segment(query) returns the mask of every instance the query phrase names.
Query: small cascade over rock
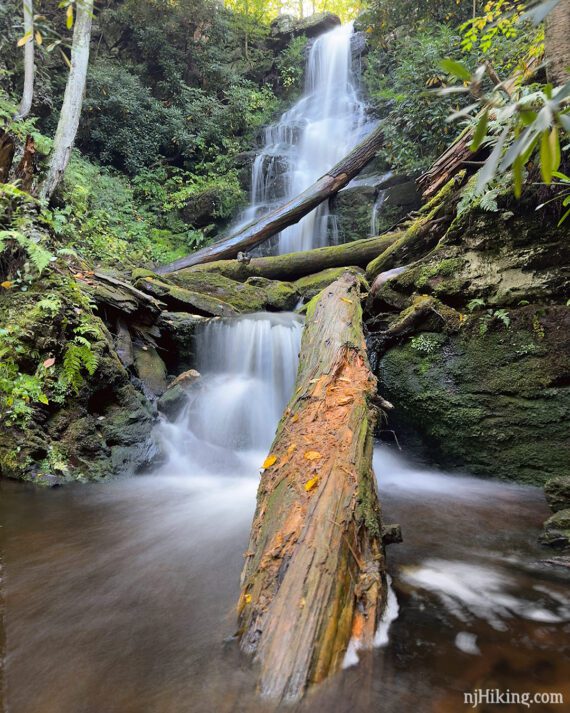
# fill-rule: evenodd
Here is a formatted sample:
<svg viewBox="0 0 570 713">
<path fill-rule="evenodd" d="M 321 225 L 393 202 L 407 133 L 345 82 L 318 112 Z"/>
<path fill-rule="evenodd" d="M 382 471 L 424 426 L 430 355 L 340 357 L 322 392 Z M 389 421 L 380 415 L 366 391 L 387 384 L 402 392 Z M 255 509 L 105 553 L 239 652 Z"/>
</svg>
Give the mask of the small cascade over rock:
<svg viewBox="0 0 570 713">
<path fill-rule="evenodd" d="M 252 171 L 251 203 L 241 216 L 239 222 L 244 225 L 275 206 L 298 195 L 343 158 L 370 129 L 365 120 L 365 106 L 358 96 L 356 74 L 353 68 L 351 40 L 354 36 L 352 23 L 336 28 L 316 39 L 312 45 L 307 59 L 305 92 L 301 99 L 274 124 L 265 128 L 265 145 L 255 160 Z M 334 217 L 330 215 L 328 206 L 325 202 L 296 224 L 284 230 L 265 250 L 280 254 L 319 247 L 337 242 L 337 232 Z"/>
<path fill-rule="evenodd" d="M 248 454 L 253 455 L 260 466 L 260 454 L 270 447 L 277 425 L 293 389 L 296 374 L 303 320 L 292 313 L 271 313 L 262 312 L 235 319 L 211 321 L 198 329 L 195 336 L 196 344 L 197 367 L 202 376 L 189 392 L 189 404 L 176 423 L 162 423 L 157 434 L 162 450 L 169 457 L 165 468 L 172 472 L 195 470 L 220 473 L 241 471 L 240 463 L 246 474 L 252 475 L 251 464 Z"/>
</svg>

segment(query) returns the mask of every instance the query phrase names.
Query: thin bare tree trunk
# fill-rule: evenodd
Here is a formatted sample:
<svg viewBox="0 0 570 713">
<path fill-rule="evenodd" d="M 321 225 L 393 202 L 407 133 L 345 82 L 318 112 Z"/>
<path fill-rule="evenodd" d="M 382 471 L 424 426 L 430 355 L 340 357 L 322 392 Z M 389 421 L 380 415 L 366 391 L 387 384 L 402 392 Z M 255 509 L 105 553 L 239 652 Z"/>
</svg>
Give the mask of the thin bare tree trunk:
<svg viewBox="0 0 570 713">
<path fill-rule="evenodd" d="M 71 65 L 60 115 L 47 176 L 40 190 L 40 197 L 50 199 L 58 185 L 69 162 L 79 123 L 85 89 L 89 59 L 91 30 L 93 11 L 93 0 L 80 0 L 77 6 L 77 12 L 71 54 Z"/>
<path fill-rule="evenodd" d="M 376 393 L 376 381 L 369 368 L 363 331 L 358 277 L 347 272 L 311 302 L 304 331 L 295 392 L 280 423 L 259 487 L 256 510 L 242 578 L 242 588 L 238 607 L 242 650 L 255 654 L 260 666 L 260 686 L 263 696 L 295 702 L 310 684 L 316 683 L 340 668 L 351 637 L 355 637 L 364 649 L 372 646 L 378 618 L 385 601 L 384 559 L 381 532 L 380 509 L 372 466 L 373 433 L 376 416 L 371 403 Z"/>
<path fill-rule="evenodd" d="M 34 33 L 33 10 L 33 0 L 23 0 L 24 35 L 29 36 L 24 46 L 24 83 L 23 92 L 16 119 L 24 119 L 29 115 L 33 101 L 35 70 L 35 46 Z"/>
<path fill-rule="evenodd" d="M 547 69 L 548 81 L 555 85 L 564 85 L 570 78 L 570 0 L 561 0 L 546 18 L 545 50 L 548 62 Z"/>
</svg>

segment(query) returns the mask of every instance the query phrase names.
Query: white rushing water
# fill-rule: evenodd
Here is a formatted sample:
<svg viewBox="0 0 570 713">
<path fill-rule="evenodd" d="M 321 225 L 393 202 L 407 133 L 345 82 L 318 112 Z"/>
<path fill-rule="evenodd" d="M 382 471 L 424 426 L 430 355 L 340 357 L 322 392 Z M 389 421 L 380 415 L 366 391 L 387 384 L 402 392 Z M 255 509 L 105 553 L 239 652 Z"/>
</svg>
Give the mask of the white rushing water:
<svg viewBox="0 0 570 713">
<path fill-rule="evenodd" d="M 336 164 L 370 128 L 365 121 L 365 106 L 358 96 L 356 75 L 352 65 L 351 40 L 353 33 L 352 24 L 346 24 L 318 37 L 312 44 L 307 61 L 305 91 L 301 99 L 274 124 L 265 128 L 264 147 L 255 160 L 252 171 L 251 204 L 240 217 L 239 224 L 244 225 L 274 206 L 299 194 Z M 336 223 L 325 202 L 295 225 L 284 230 L 272 244 L 274 253 L 287 253 L 326 245 L 337 240 Z"/>
<path fill-rule="evenodd" d="M 291 313 L 258 313 L 230 320 L 214 320 L 199 328 L 196 335 L 197 368 L 202 376 L 190 392 L 188 406 L 176 422 L 160 424 L 157 434 L 161 449 L 169 458 L 163 469 L 170 473 L 185 473 L 192 469 L 193 474 L 255 475 L 263 459 L 260 455 L 270 447 L 279 419 L 293 391 L 302 329 L 302 319 Z"/>
</svg>

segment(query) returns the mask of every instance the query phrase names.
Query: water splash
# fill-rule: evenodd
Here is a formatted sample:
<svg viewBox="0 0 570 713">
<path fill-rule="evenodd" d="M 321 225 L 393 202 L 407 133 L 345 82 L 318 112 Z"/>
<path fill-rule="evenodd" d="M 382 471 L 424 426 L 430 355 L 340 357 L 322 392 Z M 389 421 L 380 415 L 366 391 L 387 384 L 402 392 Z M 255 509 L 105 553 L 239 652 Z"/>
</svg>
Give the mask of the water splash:
<svg viewBox="0 0 570 713">
<path fill-rule="evenodd" d="M 353 34 L 352 23 L 339 27 L 317 38 L 310 49 L 306 70 L 306 85 L 303 97 L 274 124 L 265 129 L 264 146 L 254 161 L 251 186 L 251 204 L 240 217 L 239 224 L 244 225 L 273 207 L 299 194 L 336 164 L 370 128 L 365 122 L 365 106 L 358 96 L 356 74 L 352 65 L 351 38 Z M 339 241 L 336 221 L 325 202 L 296 224 L 286 229 L 272 242 L 270 250 L 277 253 L 287 253 L 322 246 Z"/>
</svg>

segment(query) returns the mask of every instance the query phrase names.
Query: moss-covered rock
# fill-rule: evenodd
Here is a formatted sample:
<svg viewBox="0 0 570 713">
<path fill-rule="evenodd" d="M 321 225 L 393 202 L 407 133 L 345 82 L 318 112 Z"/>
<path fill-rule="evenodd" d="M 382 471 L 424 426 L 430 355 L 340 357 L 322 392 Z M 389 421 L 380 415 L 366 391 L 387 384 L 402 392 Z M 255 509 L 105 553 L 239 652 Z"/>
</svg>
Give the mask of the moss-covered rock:
<svg viewBox="0 0 570 713">
<path fill-rule="evenodd" d="M 565 509 L 557 512 L 550 517 L 544 524 L 543 532 L 540 536 L 539 541 L 544 545 L 551 547 L 562 549 L 570 549 L 570 509 Z"/>
<path fill-rule="evenodd" d="M 6 291 L 0 296 L 2 320 L 0 327 L 0 346 L 9 348 L 2 357 L 0 383 L 1 418 L 0 423 L 0 475 L 48 485 L 75 480 L 97 480 L 134 469 L 149 457 L 150 433 L 154 419 L 153 408 L 142 393 L 131 383 L 129 375 L 116 354 L 112 338 L 102 321 L 93 313 L 87 300 L 73 280 L 55 271 L 49 271 L 26 292 Z"/>
<path fill-rule="evenodd" d="M 137 375 L 149 390 L 156 396 L 163 394 L 167 387 L 167 370 L 164 362 L 158 353 L 157 349 L 151 346 L 145 345 L 134 345 L 134 364 Z"/>
<path fill-rule="evenodd" d="M 544 488 L 546 500 L 551 511 L 555 512 L 570 508 L 570 476 L 566 475 L 551 479 L 547 481 Z"/>
<path fill-rule="evenodd" d="M 570 424 L 570 392 L 562 376 L 570 374 L 570 354 L 567 343 L 570 326 L 570 310 L 565 307 L 547 308 L 538 318 L 533 308 L 525 307 L 510 314 L 511 323 L 508 329 L 501 321 L 491 325 L 482 335 L 480 319 L 472 316 L 456 334 L 421 332 L 405 343 L 392 348 L 381 358 L 378 371 L 380 393 L 396 406 L 390 417 L 390 425 L 398 430 L 400 440 L 409 447 L 422 449 L 432 460 L 445 466 L 480 474 L 538 484 L 566 472 L 570 456 L 570 442 L 567 436 Z"/>
</svg>

